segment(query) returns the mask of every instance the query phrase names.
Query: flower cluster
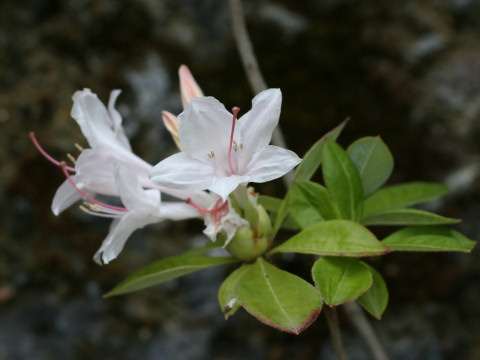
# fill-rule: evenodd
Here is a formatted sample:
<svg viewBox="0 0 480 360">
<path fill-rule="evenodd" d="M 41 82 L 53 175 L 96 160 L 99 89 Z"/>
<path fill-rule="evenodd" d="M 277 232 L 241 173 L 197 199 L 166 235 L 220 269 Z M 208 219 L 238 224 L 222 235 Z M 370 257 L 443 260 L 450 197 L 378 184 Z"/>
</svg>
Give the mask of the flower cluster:
<svg viewBox="0 0 480 360">
<path fill-rule="evenodd" d="M 94 257 L 97 263 L 105 265 L 117 257 L 132 232 L 149 224 L 165 220 L 180 220 L 192 218 L 203 218 L 206 227 L 204 233 L 214 242 L 220 235 L 226 246 L 234 239 L 238 229 L 253 229 L 264 212 L 256 203 L 256 194 L 245 186 L 250 182 L 262 183 L 280 177 L 289 171 L 301 161 L 295 153 L 285 149 L 269 145 L 273 131 L 278 124 L 281 105 L 281 93 L 279 89 L 270 89 L 260 93 L 252 100 L 252 109 L 237 119 L 240 108 L 234 108 L 231 113 L 214 97 L 205 97 L 186 65 L 179 69 L 182 101 L 185 109 L 178 117 L 166 111 L 162 113 L 164 122 L 180 151 L 152 166 L 133 153 L 129 142 L 123 131 L 121 114 L 115 109 L 115 102 L 120 93 L 119 89 L 112 91 L 107 108 L 88 88 L 73 94 L 73 107 L 70 115 L 76 120 L 90 147 L 81 151 L 77 159 L 71 158 L 74 166 L 69 166 L 50 157 L 41 147 L 32 132 L 30 137 L 41 153 L 64 171 L 66 179 L 56 192 L 52 205 L 52 212 L 57 215 L 81 199 L 85 200 L 79 208 L 90 214 L 113 219 L 109 233 Z M 123 206 L 110 205 L 97 199 L 100 194 L 119 198 Z M 253 205 L 255 212 L 254 220 L 245 216 L 245 210 Z M 255 234 L 266 237 L 263 223 L 259 232 L 255 227 Z M 175 201 L 161 201 L 162 193 L 169 195 Z"/>
</svg>

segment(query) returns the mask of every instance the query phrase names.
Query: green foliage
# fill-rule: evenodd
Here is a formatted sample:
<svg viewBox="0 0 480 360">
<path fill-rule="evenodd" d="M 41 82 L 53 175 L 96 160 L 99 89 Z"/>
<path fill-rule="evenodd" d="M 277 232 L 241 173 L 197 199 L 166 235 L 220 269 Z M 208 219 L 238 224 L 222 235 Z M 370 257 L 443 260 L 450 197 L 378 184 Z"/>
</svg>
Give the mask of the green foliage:
<svg viewBox="0 0 480 360">
<path fill-rule="evenodd" d="M 437 225 L 459 223 L 458 219 L 449 218 L 433 213 L 417 209 L 409 208 L 402 208 L 398 209 L 388 210 L 381 212 L 372 214 L 364 218 L 361 222 L 365 225 Z"/>
<path fill-rule="evenodd" d="M 241 278 L 252 266 L 251 264 L 244 264 L 238 268 L 227 277 L 222 284 L 219 290 L 218 295 L 218 300 L 223 313 L 226 319 L 235 314 L 241 306 L 239 302 L 235 293 L 235 288 L 237 284 Z"/>
<path fill-rule="evenodd" d="M 131 292 L 148 287 L 159 284 L 178 277 L 207 268 L 239 261 L 231 257 L 215 257 L 191 255 L 181 255 L 177 256 L 164 258 L 145 267 L 139 270 L 130 276 L 105 295 L 107 297 Z"/>
<path fill-rule="evenodd" d="M 308 181 L 299 181 L 297 182 L 293 182 L 291 186 L 289 200 L 290 211 L 295 221 L 301 229 L 305 229 L 321 221 L 342 218 L 340 212 L 336 204 L 333 200 L 326 188 L 319 184 Z"/>
<path fill-rule="evenodd" d="M 323 157 L 323 173 L 324 181 L 328 190 L 332 197 L 336 202 L 344 219 L 349 219 L 355 221 L 361 221 L 363 210 L 363 188 L 361 179 L 357 169 L 348 155 L 336 142 L 328 142 L 325 146 Z"/>
<path fill-rule="evenodd" d="M 251 268 L 240 278 L 235 288 L 235 293 L 242 306 L 251 314 L 264 323 L 280 330 L 294 334 L 298 334 L 314 322 L 320 312 L 322 304 L 321 296 L 313 286 L 299 277 L 288 272 L 279 269 L 259 257 Z"/>
<path fill-rule="evenodd" d="M 432 200 L 444 195 L 448 192 L 448 188 L 444 185 L 440 184 L 421 182 L 412 182 L 389 186 L 379 190 L 367 198 L 364 203 L 364 217 L 390 210 L 398 209 Z"/>
<path fill-rule="evenodd" d="M 375 318 L 380 319 L 388 303 L 389 296 L 387 287 L 383 278 L 374 268 L 369 265 L 364 263 L 364 264 L 371 272 L 373 281 L 371 287 L 362 295 L 357 300 L 360 305 Z"/>
<path fill-rule="evenodd" d="M 348 155 L 358 170 L 362 182 L 364 195 L 367 196 L 372 193 L 385 183 L 392 173 L 393 167 L 393 157 L 385 143 L 378 137 L 365 137 L 356 141 L 349 146 L 347 150 Z"/>
<path fill-rule="evenodd" d="M 302 231 L 270 251 L 270 253 L 287 253 L 291 252 L 298 253 L 321 255 L 354 256 L 353 257 L 381 255 L 391 251 L 381 242 L 366 228 L 360 224 L 354 221 L 337 219 L 338 220 L 330 220 L 321 222 Z"/>
<path fill-rule="evenodd" d="M 227 277 L 219 289 L 218 300 L 226 319 L 233 315 L 242 307 L 262 322 L 280 330 L 298 335 L 317 318 L 323 302 L 332 307 L 355 300 L 374 317 L 380 319 L 386 308 L 389 295 L 384 279 L 373 267 L 357 258 L 383 255 L 393 251 L 449 251 L 470 252 L 476 244 L 459 232 L 440 225 L 457 223 L 459 220 L 411 207 L 447 194 L 448 189 L 444 185 L 424 182 L 413 182 L 382 187 L 391 175 L 393 168 L 393 157 L 386 144 L 378 137 L 365 137 L 354 142 L 345 150 L 335 142 L 345 125 L 344 121 L 312 146 L 295 172 L 293 181 L 284 199 L 261 195 L 258 199 L 259 207 L 238 193 L 230 199 L 235 210 L 249 221 L 249 227 L 239 228 L 226 248 L 245 262 Z M 126 293 L 164 282 L 205 268 L 239 261 L 230 257 L 213 257 L 201 255 L 224 244 L 221 240 L 187 251 L 184 255 L 161 259 L 130 276 L 105 296 L 111 296 Z M 298 253 L 324 256 L 314 262 L 311 272 L 316 287 L 297 276 L 272 265 L 264 259 L 264 253 L 271 245 L 271 241 L 281 228 L 296 230 L 295 234 L 268 252 L 267 258 L 279 253 Z M 381 241 L 365 226 L 382 225 L 409 226 L 394 232 Z M 324 185 L 309 180 L 321 166 Z M 273 230 L 270 219 L 274 219 Z"/>
<path fill-rule="evenodd" d="M 324 302 L 330 306 L 336 306 L 355 299 L 367 291 L 372 284 L 372 274 L 367 265 L 355 258 L 337 257 L 325 256 L 316 261 L 312 269 L 312 275 L 316 285 L 319 290 Z"/>
<path fill-rule="evenodd" d="M 449 228 L 438 226 L 412 226 L 400 230 L 385 238 L 382 242 L 393 250 L 400 251 L 451 251 L 470 252 L 475 245 L 475 242 L 470 240 L 457 231 Z"/>
</svg>

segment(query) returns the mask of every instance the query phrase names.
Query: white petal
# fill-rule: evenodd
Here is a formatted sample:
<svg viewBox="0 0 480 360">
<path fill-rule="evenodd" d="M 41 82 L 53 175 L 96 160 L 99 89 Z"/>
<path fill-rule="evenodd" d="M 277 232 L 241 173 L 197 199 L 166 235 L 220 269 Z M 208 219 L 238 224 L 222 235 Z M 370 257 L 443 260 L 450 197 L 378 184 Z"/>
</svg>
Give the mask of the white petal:
<svg viewBox="0 0 480 360">
<path fill-rule="evenodd" d="M 192 158 L 185 152 L 180 152 L 169 157 L 154 166 L 150 173 L 150 179 L 154 184 L 175 189 L 204 190 L 213 184 L 216 180 L 215 173 L 215 169 L 207 163 L 207 164 Z"/>
<path fill-rule="evenodd" d="M 108 112 L 110 117 L 112 121 L 112 128 L 116 138 L 123 147 L 132 152 L 128 138 L 125 136 L 123 128 L 121 125 L 122 121 L 122 118 L 119 112 L 115 108 L 115 104 L 116 100 L 120 94 L 122 90 L 113 90 L 110 94 L 108 105 Z"/>
<path fill-rule="evenodd" d="M 102 144 L 92 149 L 87 149 L 83 151 L 78 158 L 76 165 L 78 181 L 83 183 L 86 188 L 95 192 L 108 195 L 118 195 L 118 191 L 114 177 L 114 163 L 120 163 L 132 172 L 136 174 L 139 181 L 142 185 L 146 185 L 151 184 L 148 177 L 151 166 L 132 153 L 126 150 L 122 150 L 118 152 L 114 151 L 107 145 Z"/>
<path fill-rule="evenodd" d="M 97 95 L 91 92 L 89 88 L 82 91 L 78 91 L 74 93 L 73 98 L 74 104 L 72 108 L 71 115 L 77 122 L 91 147 L 94 147 L 101 143 L 108 143 L 114 141 L 114 138 L 112 129 L 113 123 L 103 103 L 98 99 Z"/>
<path fill-rule="evenodd" d="M 269 145 L 262 151 L 256 154 L 249 165 L 247 174 L 251 179 L 248 181 L 259 183 L 269 181 L 280 177 L 292 169 L 301 162 L 301 159 L 292 151 L 275 146 Z"/>
<path fill-rule="evenodd" d="M 160 210 L 163 218 L 177 221 L 189 219 L 194 218 L 202 217 L 202 214 L 194 207 L 186 203 L 182 202 L 163 202 Z"/>
<path fill-rule="evenodd" d="M 210 214 L 205 214 L 205 220 L 204 220 L 206 228 L 203 231 L 205 235 L 209 237 L 211 241 L 215 241 L 219 233 L 223 231 L 227 237 L 225 242 L 225 246 L 232 239 L 236 232 L 237 228 L 244 226 L 249 226 L 248 221 L 240 217 L 236 211 L 228 204 L 228 213 L 221 218 L 220 223 L 215 222 L 215 217 Z"/>
<path fill-rule="evenodd" d="M 78 158 L 76 164 L 77 173 L 75 176 L 75 182 L 83 184 L 84 188 L 94 192 L 106 195 L 111 195 L 118 196 L 118 191 L 113 174 L 113 163 L 104 159 L 103 152 L 96 149 L 87 149 L 83 151 Z"/>
<path fill-rule="evenodd" d="M 231 176 L 219 178 L 215 183 L 208 187 L 208 191 L 209 190 L 221 196 L 224 203 L 228 197 L 239 185 L 250 181 L 248 176 L 231 175 Z"/>
<path fill-rule="evenodd" d="M 65 180 L 62 184 L 57 190 L 54 197 L 51 207 L 53 213 L 58 216 L 62 212 L 76 202 L 82 199 L 82 195 L 73 187 L 69 180 Z"/>
<path fill-rule="evenodd" d="M 117 163 L 115 166 L 114 173 L 115 179 L 119 193 L 122 202 L 128 210 L 142 211 L 154 214 L 159 214 L 160 200 L 160 192 L 157 190 L 144 190 L 140 185 L 136 174 L 124 166 Z"/>
<path fill-rule="evenodd" d="M 182 113 L 178 117 L 180 126 L 179 133 L 180 142 L 183 148 L 195 159 L 205 162 L 210 160 L 208 155 L 212 150 L 215 155 L 215 160 L 228 166 L 228 155 L 233 117 L 218 100 L 212 97 L 203 97 L 199 98 L 193 98 Z M 239 144 L 240 142 L 239 134 L 235 138 Z"/>
<path fill-rule="evenodd" d="M 238 123 L 241 133 L 243 144 L 243 156 L 249 159 L 257 152 L 270 143 L 271 137 L 274 130 L 278 123 L 280 115 L 282 99 L 282 95 L 280 89 L 268 89 L 258 94 L 252 101 L 252 109 L 240 118 Z"/>
<path fill-rule="evenodd" d="M 94 256 L 94 260 L 99 264 L 107 264 L 118 256 L 118 255 L 122 250 L 129 236 L 136 230 L 144 227 L 145 225 L 157 222 L 161 220 L 161 218 L 143 216 L 129 211 L 126 215 L 121 218 L 114 220 L 111 224 L 109 233 L 107 237 L 103 242 L 100 248 Z"/>
</svg>

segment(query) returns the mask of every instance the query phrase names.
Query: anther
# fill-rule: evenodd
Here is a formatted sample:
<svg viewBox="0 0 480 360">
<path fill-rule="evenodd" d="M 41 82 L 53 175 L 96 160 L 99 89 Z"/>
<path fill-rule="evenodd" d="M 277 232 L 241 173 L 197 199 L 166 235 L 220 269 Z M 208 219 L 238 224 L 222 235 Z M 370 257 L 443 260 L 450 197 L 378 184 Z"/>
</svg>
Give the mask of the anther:
<svg viewBox="0 0 480 360">
<path fill-rule="evenodd" d="M 84 148 L 80 145 L 77 143 L 74 144 L 77 149 L 81 152 L 84 151 Z"/>
<path fill-rule="evenodd" d="M 69 160 L 75 165 L 76 165 L 76 161 L 75 156 L 74 158 L 71 154 L 67 153 L 66 155 Z"/>
<path fill-rule="evenodd" d="M 122 215 L 117 214 L 105 213 L 101 213 L 94 210 L 89 209 L 86 207 L 82 205 L 79 206 L 79 207 L 81 211 L 82 211 L 90 215 L 107 218 L 117 218 L 121 216 Z"/>
</svg>

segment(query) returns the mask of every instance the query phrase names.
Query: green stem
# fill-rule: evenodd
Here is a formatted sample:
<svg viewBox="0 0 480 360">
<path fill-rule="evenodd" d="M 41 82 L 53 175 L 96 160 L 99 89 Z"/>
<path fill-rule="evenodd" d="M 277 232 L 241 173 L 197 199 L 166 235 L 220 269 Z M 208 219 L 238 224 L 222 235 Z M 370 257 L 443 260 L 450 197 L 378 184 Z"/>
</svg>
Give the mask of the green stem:
<svg viewBox="0 0 480 360">
<path fill-rule="evenodd" d="M 338 360 L 344 360 L 346 359 L 343 347 L 340 328 L 338 319 L 338 315 L 335 308 L 324 307 L 324 313 L 325 313 L 330 332 L 335 353 Z"/>
<path fill-rule="evenodd" d="M 362 309 L 357 303 L 352 301 L 352 302 L 345 303 L 343 307 L 356 330 L 367 346 L 371 354 L 373 360 L 390 360 L 386 352 L 376 334 L 373 328 L 369 322 Z"/>
</svg>

